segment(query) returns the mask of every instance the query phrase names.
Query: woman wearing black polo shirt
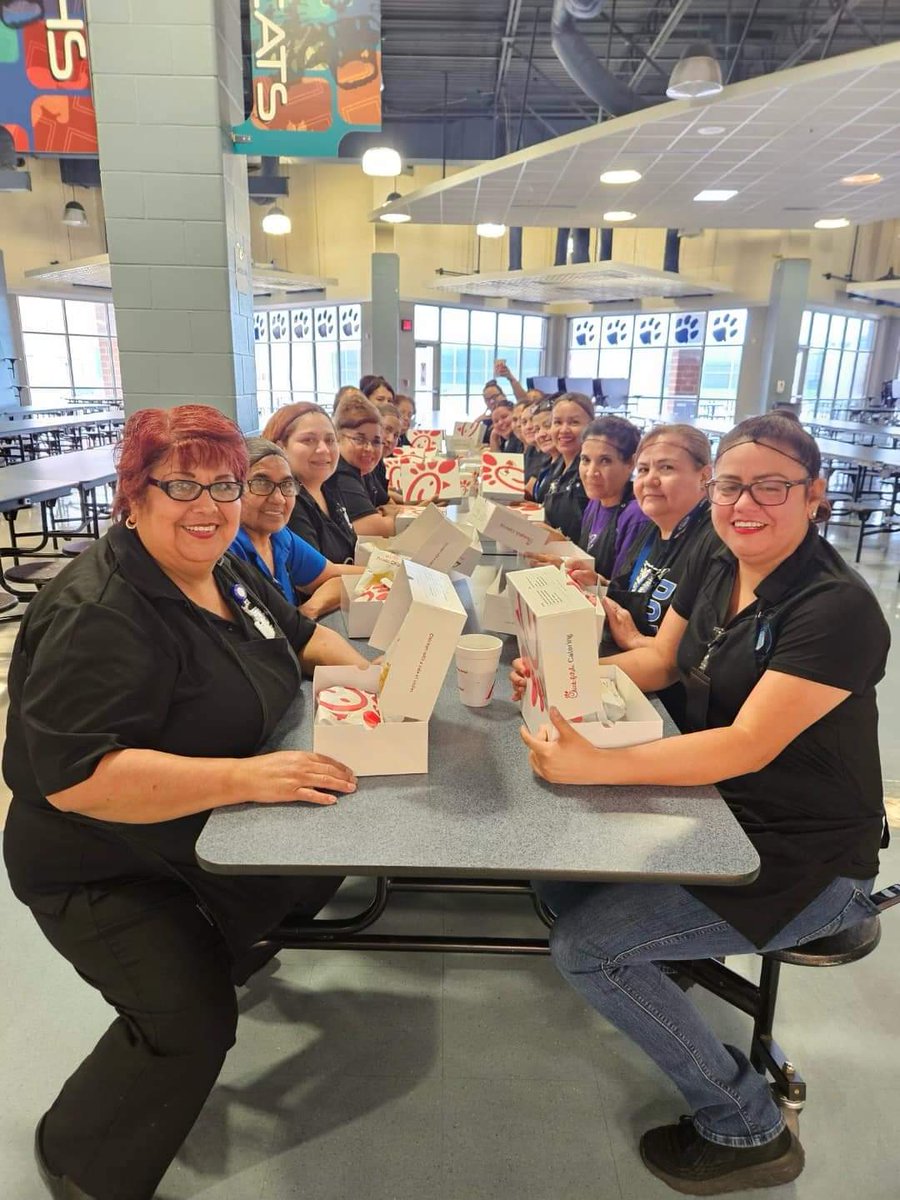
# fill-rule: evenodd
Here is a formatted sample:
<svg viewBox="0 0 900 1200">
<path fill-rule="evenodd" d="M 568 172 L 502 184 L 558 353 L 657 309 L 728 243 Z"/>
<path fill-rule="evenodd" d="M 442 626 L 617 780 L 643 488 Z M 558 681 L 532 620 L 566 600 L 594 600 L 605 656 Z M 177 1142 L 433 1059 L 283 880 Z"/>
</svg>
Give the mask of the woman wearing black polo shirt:
<svg viewBox="0 0 900 1200">
<path fill-rule="evenodd" d="M 337 563 L 353 563 L 357 538 L 334 477 L 339 459 L 337 436 L 331 419 L 320 406 L 309 402 L 298 402 L 279 409 L 266 424 L 262 435 L 285 450 L 292 472 L 300 485 L 288 527 L 331 561 Z"/>
<path fill-rule="evenodd" d="M 579 473 L 579 463 L 582 438 L 585 430 L 594 418 L 593 404 L 586 395 L 565 392 L 554 401 L 552 412 L 552 430 L 555 446 L 559 454 L 541 496 L 544 507 L 546 524 L 571 541 L 577 542 L 580 533 L 584 510 L 587 504 L 587 498 Z"/>
<path fill-rule="evenodd" d="M 683 887 L 671 884 L 542 884 L 540 890 L 558 918 L 551 939 L 556 966 L 591 1005 L 641 1046 L 680 1088 L 692 1111 L 690 1118 L 645 1133 L 640 1147 L 645 1166 L 679 1192 L 709 1194 L 788 1182 L 803 1170 L 803 1149 L 785 1126 L 765 1080 L 736 1048 L 724 1046 L 660 963 L 788 947 L 837 932 L 872 914 L 871 892 L 884 826 L 875 688 L 884 673 L 890 635 L 879 604 L 867 585 L 815 531 L 825 489 L 817 443 L 796 424 L 772 414 L 745 421 L 721 440 L 709 488 L 714 524 L 723 544 L 712 556 L 692 558 L 656 639 L 617 660 L 645 692 L 682 678 L 687 688 L 690 734 L 620 750 L 597 750 L 554 712 L 558 741 L 548 742 L 522 731 L 536 773 L 555 783 L 692 786 L 715 783 L 761 858 L 760 876 L 746 887 Z"/>
<path fill-rule="evenodd" d="M 381 498 L 378 481 L 372 473 L 381 460 L 383 446 L 381 417 L 376 406 L 357 390 L 342 389 L 341 398 L 335 409 L 334 422 L 339 441 L 340 457 L 336 473 L 337 486 L 356 535 L 391 536 L 395 533 L 395 515 Z"/>
<path fill-rule="evenodd" d="M 13 653 L 9 676 L 9 711 L 2 769 L 13 796 L 4 838 L 4 855 L 14 892 L 28 906 L 47 939 L 120 1014 L 41 1119 L 34 1142 L 39 1169 L 52 1195 L 77 1200 L 148 1200 L 198 1115 L 234 1040 L 237 1015 L 231 972 L 249 948 L 298 903 L 312 915 L 340 881 L 208 874 L 197 863 L 193 847 L 212 809 L 240 803 L 334 802 L 334 795 L 355 791 L 352 772 L 322 755 L 303 752 L 258 753 L 299 693 L 301 665 L 364 662 L 338 635 L 306 619 L 256 570 L 225 553 L 238 531 L 247 457 L 243 436 L 232 422 L 212 408 L 192 404 L 167 410 L 143 409 L 129 417 L 123 433 L 112 528 L 29 604 Z"/>
</svg>

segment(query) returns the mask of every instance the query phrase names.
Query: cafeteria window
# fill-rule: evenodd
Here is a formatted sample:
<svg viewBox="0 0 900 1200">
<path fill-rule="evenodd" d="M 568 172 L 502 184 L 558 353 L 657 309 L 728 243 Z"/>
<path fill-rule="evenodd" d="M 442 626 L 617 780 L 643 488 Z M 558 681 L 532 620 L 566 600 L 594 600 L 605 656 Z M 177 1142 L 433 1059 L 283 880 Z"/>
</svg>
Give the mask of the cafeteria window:
<svg viewBox="0 0 900 1200">
<path fill-rule="evenodd" d="M 413 325 L 416 368 L 414 394 L 420 427 L 436 418 L 444 428 L 450 429 L 455 421 L 480 415 L 484 410 L 483 385 L 494 376 L 496 359 L 504 359 L 511 373 L 526 386 L 526 378 L 542 374 L 547 321 L 543 316 L 480 308 L 472 309 L 455 306 L 415 304 Z M 509 386 L 502 378 L 499 385 L 511 397 Z"/>
<path fill-rule="evenodd" d="M 343 386 L 357 386 L 361 377 L 362 317 L 360 304 L 258 310 L 254 312 L 254 345 L 256 365 L 257 400 L 260 427 L 264 426 L 273 412 L 289 403 L 305 401 L 317 403 L 331 412 L 336 392 Z"/>
<path fill-rule="evenodd" d="M 746 331 L 747 309 L 738 308 L 698 312 L 643 312 L 569 318 L 567 375 L 575 377 L 629 379 L 629 412 L 646 419 L 733 421 Z"/>
<path fill-rule="evenodd" d="M 865 400 L 869 393 L 871 363 L 877 331 L 877 319 L 857 317 L 822 311 L 807 310 L 803 313 L 791 395 L 801 398 L 801 416 L 803 420 L 837 417 L 848 412 L 853 400 Z"/>
<path fill-rule="evenodd" d="M 63 405 L 70 401 L 85 401 L 122 399 L 114 308 L 111 303 L 23 295 L 18 297 L 18 309 L 24 353 L 25 379 L 29 401 L 36 406 Z"/>
</svg>

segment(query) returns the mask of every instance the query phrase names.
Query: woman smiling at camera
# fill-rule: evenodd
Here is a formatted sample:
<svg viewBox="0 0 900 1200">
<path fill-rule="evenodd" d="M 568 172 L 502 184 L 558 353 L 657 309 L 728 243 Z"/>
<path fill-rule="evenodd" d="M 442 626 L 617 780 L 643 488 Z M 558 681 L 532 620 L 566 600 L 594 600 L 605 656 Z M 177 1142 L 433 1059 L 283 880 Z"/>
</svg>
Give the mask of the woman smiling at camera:
<svg viewBox="0 0 900 1200">
<path fill-rule="evenodd" d="M 30 909 L 47 940 L 119 1014 L 62 1090 L 38 1126 L 35 1148 L 39 1169 L 52 1195 L 80 1200 L 148 1200 L 200 1111 L 234 1040 L 238 1012 L 231 976 L 254 943 L 297 906 L 311 916 L 330 897 L 340 880 L 213 875 L 199 868 L 193 847 L 212 810 L 241 803 L 335 803 L 334 796 L 356 790 L 351 770 L 317 753 L 260 751 L 300 692 L 301 670 L 322 663 L 364 664 L 342 637 L 309 621 L 254 569 L 226 554 L 237 532 L 248 459 L 243 437 L 232 421 L 210 407 L 193 405 L 133 413 L 123 429 L 112 527 L 31 601 L 14 648 L 9 676 L 9 713 L 3 767 L 13 798 L 4 838 L 4 854 L 14 892 Z"/>
<path fill-rule="evenodd" d="M 650 1171 L 684 1194 L 713 1194 L 789 1182 L 803 1170 L 803 1153 L 772 1099 L 766 1080 L 736 1048 L 723 1045 L 682 990 L 659 966 L 663 961 L 712 957 L 788 947 L 838 932 L 873 913 L 870 900 L 884 825 L 875 689 L 884 672 L 890 632 L 870 588 L 818 534 L 813 522 L 825 513 L 818 446 L 798 425 L 773 414 L 744 421 L 721 440 L 709 490 L 713 524 L 723 544 L 711 554 L 691 558 L 657 638 L 615 660 L 645 692 L 682 678 L 688 691 L 687 735 L 617 750 L 596 750 L 554 711 L 557 740 L 551 742 L 523 733 L 535 772 L 554 783 L 695 786 L 715 783 L 762 860 L 758 879 L 744 887 L 684 887 L 672 884 L 541 884 L 539 890 L 558 917 L 550 939 L 556 967 L 593 1007 L 634 1040 L 680 1088 L 692 1113 L 678 1124 L 652 1129 L 641 1138 L 641 1156 Z"/>
<path fill-rule="evenodd" d="M 544 507 L 546 524 L 573 542 L 578 540 L 587 499 L 579 472 L 579 463 L 582 439 L 585 430 L 594 418 L 593 402 L 585 395 L 571 392 L 562 394 L 553 402 L 551 426 L 554 444 L 559 456 L 551 471 L 541 497 Z"/>
<path fill-rule="evenodd" d="M 336 474 L 336 483 L 356 535 L 391 536 L 395 533 L 395 515 L 380 508 L 383 503 L 377 480 L 373 473 L 381 460 L 383 448 L 382 421 L 377 407 L 360 392 L 342 389 L 343 393 L 334 413 L 334 422 L 339 441 L 340 458 Z"/>
<path fill-rule="evenodd" d="M 344 574 L 361 574 L 364 568 L 329 562 L 322 554 L 286 526 L 293 509 L 299 485 L 292 475 L 286 452 L 274 443 L 262 438 L 247 439 L 249 467 L 246 489 L 241 499 L 241 524 L 231 550 L 235 556 L 252 564 L 268 579 L 275 584 L 290 603 L 298 604 L 300 612 L 314 620 L 339 608 L 341 596 L 340 576 Z"/>
</svg>

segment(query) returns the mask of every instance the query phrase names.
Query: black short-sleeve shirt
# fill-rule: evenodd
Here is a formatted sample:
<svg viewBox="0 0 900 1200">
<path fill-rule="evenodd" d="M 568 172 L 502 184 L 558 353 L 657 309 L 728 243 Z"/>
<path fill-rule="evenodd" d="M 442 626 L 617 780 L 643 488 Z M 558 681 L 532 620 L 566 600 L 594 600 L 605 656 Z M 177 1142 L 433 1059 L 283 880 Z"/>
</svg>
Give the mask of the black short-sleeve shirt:
<svg viewBox="0 0 900 1200">
<path fill-rule="evenodd" d="M 560 530 L 565 537 L 573 542 L 577 542 L 580 534 L 584 510 L 587 504 L 587 498 L 579 473 L 579 461 L 577 457 L 567 468 L 561 456 L 554 466 L 550 478 L 542 495 L 546 523 L 552 527 Z"/>
<path fill-rule="evenodd" d="M 383 458 L 375 467 L 369 475 L 363 477 L 372 498 L 377 507 L 388 504 L 390 500 L 386 468 Z"/>
<path fill-rule="evenodd" d="M 229 623 L 197 607 L 165 576 L 134 533 L 116 525 L 29 604 L 14 648 L 9 671 L 9 708 L 2 770 L 14 796 L 3 847 L 14 891 L 29 904 L 39 894 L 62 894 L 69 886 L 162 872 L 186 880 L 216 910 L 233 889 L 198 868 L 192 850 L 209 812 L 157 823 L 139 824 L 105 822 L 55 809 L 45 797 L 87 780 L 106 753 L 127 749 L 150 749 L 188 757 L 246 757 L 258 751 L 299 692 L 300 673 L 297 655 L 317 628 L 249 565 L 225 555 L 213 571 L 220 590 L 234 611 Z M 243 587 L 250 604 L 272 622 L 276 637 L 266 638 L 238 604 L 232 589 Z"/>
<path fill-rule="evenodd" d="M 764 672 L 769 669 L 849 691 L 851 696 L 796 737 L 772 762 L 758 772 L 721 781 L 718 788 L 760 855 L 762 867 L 756 882 L 741 888 L 698 887 L 689 890 L 757 944 L 762 946 L 838 876 L 866 879 L 876 876 L 884 822 L 875 686 L 883 676 L 891 635 L 877 600 L 862 579 L 812 527 L 801 546 L 757 587 L 757 602 L 726 622 L 725 617 L 736 576 L 736 560 L 724 545 L 705 561 L 691 560 L 672 603 L 688 624 L 679 648 L 677 665 L 688 690 L 688 728 L 729 727 Z M 705 660 L 709 687 L 697 686 L 689 674 Z"/>
<path fill-rule="evenodd" d="M 333 477 L 348 515 L 351 522 L 363 517 L 371 515 L 378 512 L 371 484 L 367 483 L 369 476 L 363 476 L 359 470 L 341 457 L 336 471 Z"/>
<path fill-rule="evenodd" d="M 322 490 L 328 509 L 327 513 L 323 512 L 308 491 L 301 484 L 288 525 L 291 530 L 317 549 L 331 562 L 340 564 L 353 561 L 357 537 L 341 497 L 340 490 L 333 476 L 323 483 Z"/>
</svg>

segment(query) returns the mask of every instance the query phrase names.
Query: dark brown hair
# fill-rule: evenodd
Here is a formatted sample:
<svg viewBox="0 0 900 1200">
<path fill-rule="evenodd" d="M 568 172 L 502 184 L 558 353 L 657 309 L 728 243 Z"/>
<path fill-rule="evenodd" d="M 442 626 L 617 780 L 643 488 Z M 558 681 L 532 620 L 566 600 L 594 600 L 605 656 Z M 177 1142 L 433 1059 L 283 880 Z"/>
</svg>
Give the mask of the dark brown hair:
<svg viewBox="0 0 900 1200">
<path fill-rule="evenodd" d="M 564 392 L 553 398 L 553 408 L 562 403 L 573 403 L 580 407 L 588 416 L 591 421 L 594 421 L 595 413 L 593 401 L 587 396 L 581 393 L 575 392 Z"/>
<path fill-rule="evenodd" d="M 381 416 L 376 405 L 369 400 L 360 392 L 356 391 L 344 396 L 336 405 L 333 418 L 336 429 L 340 431 L 351 429 L 356 429 L 365 424 L 370 423 L 381 425 Z"/>
<path fill-rule="evenodd" d="M 381 387 L 389 391 L 395 402 L 397 397 L 394 388 L 383 376 L 370 374 L 362 377 L 359 383 L 359 390 L 368 398 Z"/>
<path fill-rule="evenodd" d="M 302 417 L 311 413 L 319 414 L 332 421 L 327 412 L 320 405 L 310 402 L 297 402 L 281 407 L 269 419 L 262 432 L 263 437 L 282 446 L 289 437 L 296 422 Z"/>
<path fill-rule="evenodd" d="M 765 414 L 745 419 L 720 439 L 716 454 L 716 463 L 730 449 L 742 444 L 750 443 L 768 447 L 787 455 L 805 469 L 811 482 L 819 478 L 821 471 L 821 453 L 815 440 L 799 423 L 792 412 L 790 416 L 775 410 Z M 819 501 L 816 513 L 812 519 L 817 522 L 825 522 L 830 518 L 831 504 L 823 498 Z"/>
<path fill-rule="evenodd" d="M 710 443 L 706 435 L 690 425 L 679 423 L 656 425 L 642 437 L 636 451 L 637 457 L 648 446 L 659 440 L 671 441 L 680 446 L 701 467 L 709 466 L 712 459 Z"/>
<path fill-rule="evenodd" d="M 624 418 L 611 415 L 601 417 L 593 421 L 584 432 L 582 443 L 592 438 L 603 438 L 612 444 L 623 461 L 633 459 L 641 439 L 641 434 L 638 428 Z"/>
</svg>

